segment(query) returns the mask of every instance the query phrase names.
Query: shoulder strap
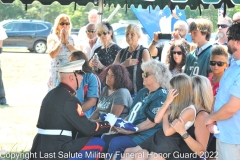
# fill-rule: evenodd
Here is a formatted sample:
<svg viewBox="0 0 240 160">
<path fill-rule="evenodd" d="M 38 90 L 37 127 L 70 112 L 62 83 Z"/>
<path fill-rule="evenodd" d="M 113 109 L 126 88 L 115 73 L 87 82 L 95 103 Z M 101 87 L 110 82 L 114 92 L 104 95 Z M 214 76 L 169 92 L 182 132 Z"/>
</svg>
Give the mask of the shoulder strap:
<svg viewBox="0 0 240 160">
<path fill-rule="evenodd" d="M 191 105 L 187 107 L 182 110 L 180 114 L 181 115 L 185 110 L 190 108 L 193 109 L 195 114 L 194 113 L 194 118 L 193 122 L 194 122 L 197 114 L 196 113 L 196 107 L 195 109 L 194 105 Z"/>
<path fill-rule="evenodd" d="M 205 110 L 199 110 L 201 111 L 197 112 L 196 116 L 201 112 L 205 112 L 210 113 Z"/>
</svg>

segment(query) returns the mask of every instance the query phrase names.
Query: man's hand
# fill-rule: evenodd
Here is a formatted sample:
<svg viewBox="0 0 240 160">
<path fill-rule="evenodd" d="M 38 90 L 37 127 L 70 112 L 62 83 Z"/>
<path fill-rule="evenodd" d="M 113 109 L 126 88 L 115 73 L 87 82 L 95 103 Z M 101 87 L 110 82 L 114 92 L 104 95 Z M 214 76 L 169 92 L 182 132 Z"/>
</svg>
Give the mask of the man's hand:
<svg viewBox="0 0 240 160">
<path fill-rule="evenodd" d="M 214 133 L 214 125 L 217 123 L 211 119 L 211 115 L 209 116 L 208 117 L 205 122 L 205 124 L 210 132 L 213 133 Z"/>
</svg>

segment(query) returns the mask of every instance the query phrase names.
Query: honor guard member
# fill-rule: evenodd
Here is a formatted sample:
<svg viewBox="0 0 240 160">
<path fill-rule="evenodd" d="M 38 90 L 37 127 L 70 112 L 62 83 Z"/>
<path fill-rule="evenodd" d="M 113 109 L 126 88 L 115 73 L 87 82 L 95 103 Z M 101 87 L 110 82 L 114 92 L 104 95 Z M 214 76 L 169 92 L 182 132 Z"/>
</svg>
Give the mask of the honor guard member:
<svg viewBox="0 0 240 160">
<path fill-rule="evenodd" d="M 102 149 L 105 143 L 99 138 L 93 137 L 94 135 L 98 135 L 104 133 L 109 132 L 110 126 L 108 121 L 100 122 L 93 122 L 87 119 L 82 110 L 81 105 L 79 101 L 75 96 L 76 91 L 79 87 L 81 83 L 83 74 L 82 67 L 85 61 L 83 60 L 76 60 L 78 61 L 69 62 L 56 69 L 58 69 L 60 76 L 60 85 L 49 92 L 43 99 L 37 124 L 38 132 L 34 139 L 31 151 L 31 159 L 88 159 L 87 155 L 92 151 L 99 153 Z M 76 136 L 77 138 L 71 134 L 78 132 L 81 136 Z M 96 159 L 99 157 L 88 157 L 92 159 Z"/>
</svg>

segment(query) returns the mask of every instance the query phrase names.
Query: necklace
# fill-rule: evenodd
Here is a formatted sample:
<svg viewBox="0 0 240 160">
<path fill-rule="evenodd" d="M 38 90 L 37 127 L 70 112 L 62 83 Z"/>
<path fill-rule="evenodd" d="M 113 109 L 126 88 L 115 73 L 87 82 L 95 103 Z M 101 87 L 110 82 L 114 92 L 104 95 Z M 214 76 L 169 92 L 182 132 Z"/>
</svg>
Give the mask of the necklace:
<svg viewBox="0 0 240 160">
<path fill-rule="evenodd" d="M 108 96 L 115 92 L 115 90 L 112 90 L 108 89 Z"/>
<path fill-rule="evenodd" d="M 110 49 L 111 45 L 112 47 L 112 42 L 111 42 L 105 47 L 106 46 L 102 46 L 102 49 L 106 48 L 105 49 L 106 53 L 108 53 Z"/>
<path fill-rule="evenodd" d="M 134 51 L 131 52 L 128 50 L 129 53 L 133 53 L 134 52 L 138 49 L 139 45 L 140 44 L 138 44 Z"/>
</svg>

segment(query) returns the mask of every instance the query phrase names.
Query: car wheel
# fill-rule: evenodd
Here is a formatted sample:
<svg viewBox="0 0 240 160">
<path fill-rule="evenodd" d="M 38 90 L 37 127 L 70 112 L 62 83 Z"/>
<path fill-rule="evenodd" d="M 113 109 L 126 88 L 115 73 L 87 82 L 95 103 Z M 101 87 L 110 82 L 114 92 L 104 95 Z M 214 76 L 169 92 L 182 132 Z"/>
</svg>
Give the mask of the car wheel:
<svg viewBox="0 0 240 160">
<path fill-rule="evenodd" d="M 46 49 L 47 49 L 46 42 L 44 41 L 37 41 L 36 43 L 35 41 L 34 47 L 34 51 L 37 53 L 45 53 Z"/>
</svg>

